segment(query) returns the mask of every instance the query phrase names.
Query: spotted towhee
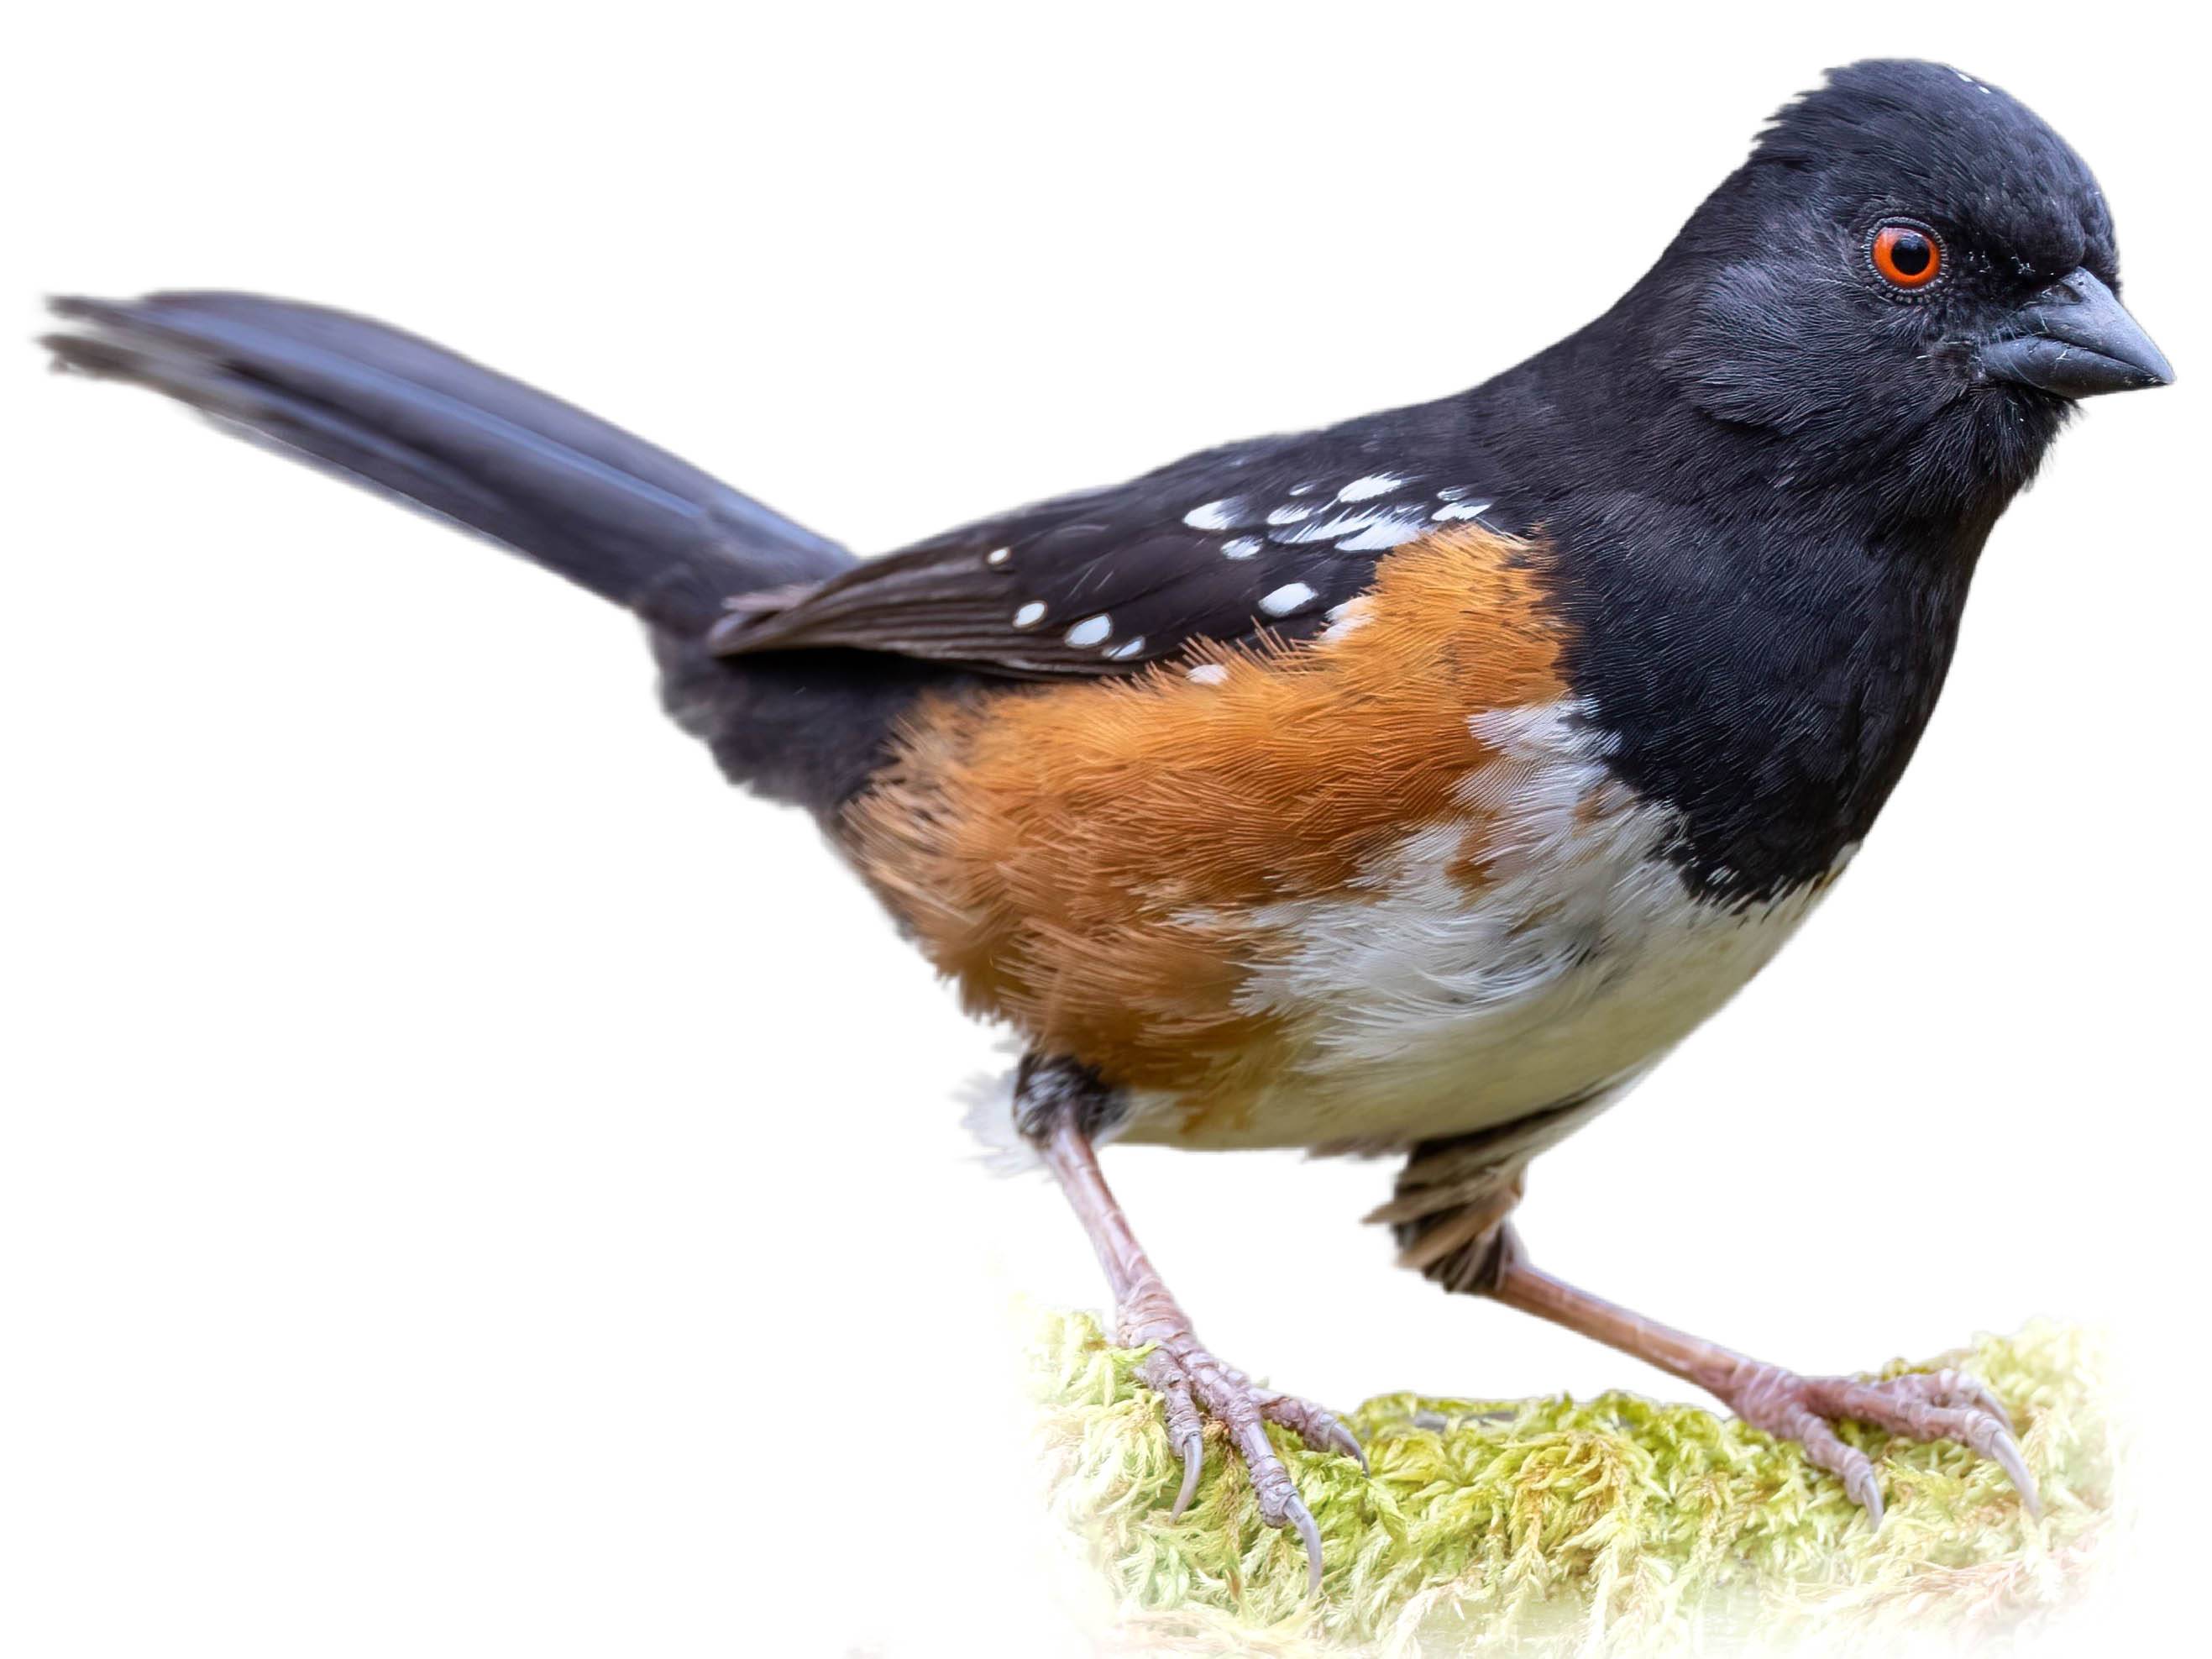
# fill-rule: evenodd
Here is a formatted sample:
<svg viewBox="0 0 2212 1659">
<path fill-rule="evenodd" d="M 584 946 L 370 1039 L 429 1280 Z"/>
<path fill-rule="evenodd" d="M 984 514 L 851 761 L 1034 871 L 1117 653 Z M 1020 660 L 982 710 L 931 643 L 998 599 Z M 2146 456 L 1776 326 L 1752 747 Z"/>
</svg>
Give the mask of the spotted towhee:
<svg viewBox="0 0 2212 1659">
<path fill-rule="evenodd" d="M 1911 756 L 1946 676 L 1972 568 L 1991 528 L 2082 396 L 2168 382 L 2168 365 L 2119 303 L 2112 222 L 2088 168 L 2045 124 L 2002 92 L 1944 66 L 1880 61 L 1849 67 L 1782 111 L 1639 283 L 1589 326 L 1474 389 L 1437 402 L 1199 453 L 1126 483 L 1048 501 L 866 561 L 600 421 L 427 343 L 354 316 L 234 294 L 63 302 L 62 365 L 159 389 L 238 429 L 477 531 L 638 613 L 648 625 L 671 711 L 740 785 L 806 808 L 974 1012 L 1008 1022 L 1028 1044 L 1007 1106 L 1088 1229 L 1186 1462 L 1188 1501 L 1209 1416 L 1230 1431 L 1267 1519 L 1318 1538 L 1263 1424 L 1358 1455 L 1329 1413 L 1254 1384 L 1207 1352 L 1134 1237 L 1093 1158 L 1100 1141 L 1404 1152 L 1390 1222 L 1410 1263 L 1448 1287 L 1486 1293 L 1652 1360 L 1807 1449 L 1879 1517 L 1873 1468 L 1831 1427 L 1844 1417 L 1967 1443 L 2001 1462 L 2033 1502 L 2002 1406 L 1970 1379 L 1944 1372 L 1871 1383 L 1797 1376 L 1636 1317 L 1528 1267 L 1507 1224 L 1530 1158 L 1613 1102 L 1771 958 L 1845 866 Z"/>
</svg>

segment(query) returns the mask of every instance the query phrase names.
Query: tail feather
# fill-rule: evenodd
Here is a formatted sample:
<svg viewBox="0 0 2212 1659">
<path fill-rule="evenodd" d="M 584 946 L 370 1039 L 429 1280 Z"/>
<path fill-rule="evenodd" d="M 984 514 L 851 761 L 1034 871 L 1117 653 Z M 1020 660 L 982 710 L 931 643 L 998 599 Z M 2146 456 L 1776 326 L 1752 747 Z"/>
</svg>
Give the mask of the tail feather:
<svg viewBox="0 0 2212 1659">
<path fill-rule="evenodd" d="M 696 633 L 714 621 L 727 597 L 766 587 L 819 580 L 853 562 L 846 550 L 661 450 L 582 410 L 415 337 L 349 313 L 244 294 L 166 293 L 129 302 L 63 298 L 52 308 L 76 327 L 46 338 L 58 367 L 158 390 L 249 437 L 488 538 L 679 635 Z"/>
</svg>

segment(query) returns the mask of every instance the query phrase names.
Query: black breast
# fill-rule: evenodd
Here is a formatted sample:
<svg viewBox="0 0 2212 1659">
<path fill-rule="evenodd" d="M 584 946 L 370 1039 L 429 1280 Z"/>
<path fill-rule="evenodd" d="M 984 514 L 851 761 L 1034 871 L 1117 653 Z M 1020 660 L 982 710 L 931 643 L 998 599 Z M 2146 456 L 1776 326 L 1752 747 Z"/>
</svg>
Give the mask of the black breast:
<svg viewBox="0 0 2212 1659">
<path fill-rule="evenodd" d="M 1678 812 L 1681 835 L 1669 853 L 1693 888 L 1723 901 L 1760 901 L 1825 874 L 1869 829 L 1924 731 L 1951 660 L 1967 584 L 1980 541 L 1839 535 L 1834 525 L 1729 520 L 1707 505 L 1695 509 L 1614 500 L 1565 507 L 1547 526 L 1558 558 L 1556 597 L 1571 626 L 1566 678 L 1611 739 L 1610 763 L 1620 777 Z"/>
</svg>

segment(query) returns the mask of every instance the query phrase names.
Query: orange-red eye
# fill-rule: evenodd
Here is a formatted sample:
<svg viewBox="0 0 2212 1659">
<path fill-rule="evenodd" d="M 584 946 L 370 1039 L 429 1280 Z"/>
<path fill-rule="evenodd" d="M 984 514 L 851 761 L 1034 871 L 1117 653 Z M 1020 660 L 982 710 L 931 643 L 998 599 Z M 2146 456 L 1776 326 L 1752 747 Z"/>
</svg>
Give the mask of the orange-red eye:
<svg viewBox="0 0 2212 1659">
<path fill-rule="evenodd" d="M 1893 287 L 1909 291 L 1925 289 L 1936 280 L 1942 269 L 1943 258 L 1941 245 L 1932 233 L 1922 226 L 1907 222 L 1893 222 L 1879 227 L 1870 246 L 1870 258 L 1876 272 Z"/>
</svg>

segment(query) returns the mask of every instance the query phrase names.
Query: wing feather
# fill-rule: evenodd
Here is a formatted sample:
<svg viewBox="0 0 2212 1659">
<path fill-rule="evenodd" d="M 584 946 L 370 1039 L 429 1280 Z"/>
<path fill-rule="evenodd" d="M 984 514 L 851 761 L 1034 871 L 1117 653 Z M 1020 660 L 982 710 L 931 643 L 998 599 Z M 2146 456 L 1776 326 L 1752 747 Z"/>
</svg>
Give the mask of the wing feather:
<svg viewBox="0 0 2212 1659">
<path fill-rule="evenodd" d="M 1449 523 L 1483 517 L 1492 528 L 1519 530 L 1480 485 L 1481 465 L 1462 452 L 1449 467 L 1405 459 L 1424 448 L 1414 410 L 1367 422 L 1322 434 L 1264 439 L 1197 455 L 1118 487 L 1066 496 L 963 527 L 858 566 L 811 588 L 748 599 L 715 628 L 709 643 L 722 656 L 836 646 L 940 661 L 1012 678 L 1054 678 L 1124 673 L 1205 645 L 1309 637 L 1326 629 L 1334 611 L 1368 587 L 1382 555 Z"/>
</svg>

